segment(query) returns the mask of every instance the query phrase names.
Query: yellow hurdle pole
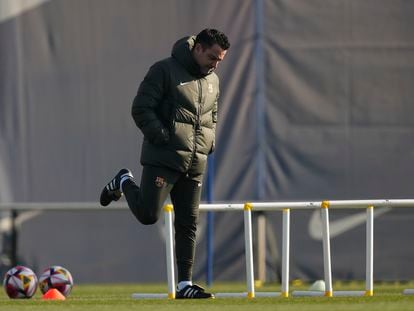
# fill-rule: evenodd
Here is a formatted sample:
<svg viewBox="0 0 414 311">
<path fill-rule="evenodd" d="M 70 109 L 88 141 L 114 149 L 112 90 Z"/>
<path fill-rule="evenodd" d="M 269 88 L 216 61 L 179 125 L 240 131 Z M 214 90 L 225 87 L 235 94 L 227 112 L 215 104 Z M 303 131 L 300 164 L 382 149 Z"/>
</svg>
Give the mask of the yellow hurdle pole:
<svg viewBox="0 0 414 311">
<path fill-rule="evenodd" d="M 328 213 L 329 205 L 329 201 L 323 201 L 321 205 L 322 230 L 323 244 L 323 253 L 324 267 L 325 289 L 325 297 L 333 297 L 332 282 L 331 262 L 330 245 L 329 219 L 329 211 Z"/>
<path fill-rule="evenodd" d="M 247 288 L 247 298 L 251 299 L 255 297 L 254 281 L 253 258 L 252 234 L 252 223 L 251 216 L 252 204 L 248 203 L 245 203 L 244 208 L 244 222 L 245 244 L 246 270 Z"/>
<path fill-rule="evenodd" d="M 168 289 L 168 299 L 175 299 L 175 278 L 174 265 L 173 232 L 173 205 L 169 204 L 164 206 L 165 227 L 164 228 L 165 232 L 166 260 L 167 269 Z"/>
<path fill-rule="evenodd" d="M 374 234 L 374 206 L 369 206 L 367 209 L 366 232 L 366 289 L 365 296 L 373 296 L 373 268 Z"/>
<path fill-rule="evenodd" d="M 282 245 L 282 280 L 281 297 L 289 297 L 289 268 L 290 236 L 290 209 L 283 209 L 282 214 L 283 212 L 283 233 L 282 240 L 283 238 Z"/>
</svg>

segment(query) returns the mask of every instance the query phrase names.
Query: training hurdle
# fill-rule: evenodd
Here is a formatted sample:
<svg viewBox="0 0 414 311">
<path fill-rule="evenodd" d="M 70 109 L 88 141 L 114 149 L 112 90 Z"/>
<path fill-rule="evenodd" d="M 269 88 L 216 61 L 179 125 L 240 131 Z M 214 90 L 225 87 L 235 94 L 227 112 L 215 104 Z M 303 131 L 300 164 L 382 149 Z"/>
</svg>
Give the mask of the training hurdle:
<svg viewBox="0 0 414 311">
<path fill-rule="evenodd" d="M 321 209 L 323 249 L 324 275 L 326 287 L 325 291 L 293 291 L 291 296 L 324 296 L 328 297 L 351 296 L 373 296 L 373 242 L 374 208 L 385 207 L 389 208 L 414 206 L 414 200 L 339 200 L 337 201 L 299 202 L 281 202 L 233 204 L 200 204 L 200 211 L 244 211 L 244 224 L 247 291 L 242 293 L 217 293 L 215 297 L 245 297 L 249 298 L 260 297 L 289 297 L 289 258 L 290 246 L 289 242 L 290 236 L 290 210 L 304 210 Z M 364 291 L 333 291 L 332 281 L 329 224 L 329 209 L 366 209 L 366 282 Z M 254 283 L 252 233 L 251 215 L 252 211 L 278 211 L 283 211 L 282 277 L 281 292 L 255 292 Z M 175 298 L 174 264 L 172 232 L 173 206 L 168 204 L 164 209 L 165 215 L 165 224 L 168 284 L 168 294 L 133 294 L 132 297 L 137 299 L 148 298 Z"/>
<path fill-rule="evenodd" d="M 374 206 L 367 204 L 369 202 L 363 201 L 322 201 L 320 206 L 321 206 L 322 231 L 323 249 L 324 272 L 325 286 L 326 286 L 325 291 L 293 291 L 291 296 L 324 296 L 328 297 L 337 296 L 373 296 L 373 224 Z M 366 280 L 365 291 L 333 291 L 332 282 L 331 259 L 330 244 L 329 221 L 329 213 L 328 211 L 330 207 L 333 208 L 366 208 Z"/>
<path fill-rule="evenodd" d="M 373 264 L 374 214 L 374 208 L 393 208 L 414 207 L 414 200 L 408 199 L 403 199 L 391 200 L 385 199 L 383 200 L 350 200 L 324 201 L 320 202 L 322 223 L 323 254 L 324 266 L 324 275 L 326 287 L 325 292 L 317 291 L 296 291 L 292 292 L 292 296 L 324 296 L 329 297 L 352 296 L 374 296 L 373 281 Z M 366 278 L 365 291 L 333 291 L 332 284 L 331 259 L 330 248 L 329 221 L 329 214 L 328 209 L 366 209 Z M 320 203 L 318 202 L 314 202 L 313 205 Z"/>
<path fill-rule="evenodd" d="M 218 293 L 215 297 L 246 297 L 251 298 L 264 296 L 289 297 L 289 258 L 290 210 L 307 210 L 320 209 L 322 221 L 323 256 L 324 264 L 324 276 L 326 287 L 325 291 L 292 291 L 292 296 L 373 296 L 373 217 L 375 208 L 414 208 L 414 200 L 355 200 L 308 202 L 280 202 L 233 204 L 200 204 L 200 211 L 244 211 L 244 215 L 247 291 L 242 293 Z M 332 284 L 331 261 L 329 231 L 329 209 L 366 209 L 366 282 L 365 291 L 333 291 Z M 251 211 L 283 211 L 282 277 L 281 292 L 255 292 L 254 286 Z M 14 218 L 21 211 L 85 211 L 102 209 L 96 202 L 49 203 L 0 203 L 0 210 L 10 210 Z M 174 262 L 173 237 L 173 208 L 170 204 L 164 208 L 167 263 L 168 293 L 160 294 L 133 294 L 132 298 L 175 298 Z M 104 209 L 108 210 L 129 210 L 125 204 L 115 203 Z M 414 295 L 414 289 L 404 289 L 403 294 Z M 12 225 L 12 231 L 16 232 L 14 219 Z"/>
<path fill-rule="evenodd" d="M 216 293 L 215 297 L 219 298 L 234 297 L 245 297 L 249 298 L 260 297 L 269 297 L 288 296 L 288 287 L 289 282 L 288 278 L 289 264 L 289 239 L 290 213 L 289 209 L 283 208 L 275 208 L 283 211 L 283 227 L 282 278 L 282 292 L 255 292 L 254 281 L 253 252 L 252 223 L 252 218 L 251 216 L 253 207 L 258 211 L 262 209 L 255 203 L 247 203 L 243 204 L 200 204 L 200 211 L 210 211 L 214 212 L 227 211 L 239 211 L 244 213 L 244 226 L 245 248 L 246 272 L 247 292 L 221 293 Z M 166 248 L 168 294 L 138 293 L 132 294 L 132 297 L 138 299 L 146 299 L 166 298 L 175 299 L 174 261 L 173 240 L 173 205 L 166 205 L 164 209 Z"/>
</svg>

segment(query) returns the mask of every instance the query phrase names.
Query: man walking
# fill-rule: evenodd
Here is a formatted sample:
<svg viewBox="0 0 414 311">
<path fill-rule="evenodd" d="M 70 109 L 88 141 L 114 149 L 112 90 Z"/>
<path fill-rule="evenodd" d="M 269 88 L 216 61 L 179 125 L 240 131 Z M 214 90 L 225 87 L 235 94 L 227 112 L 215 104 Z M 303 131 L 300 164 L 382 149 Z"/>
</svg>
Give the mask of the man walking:
<svg viewBox="0 0 414 311">
<path fill-rule="evenodd" d="M 176 298 L 214 298 L 213 294 L 205 292 L 203 288 L 191 282 L 195 251 L 196 233 L 203 176 L 206 168 L 207 157 L 215 148 L 215 131 L 217 119 L 217 103 L 219 95 L 219 80 L 214 71 L 225 56 L 230 45 L 225 34 L 215 29 L 205 29 L 196 36 L 191 36 L 178 40 L 173 47 L 171 57 L 157 62 L 151 67 L 140 85 L 132 106 L 132 117 L 144 136 L 141 155 L 141 163 L 143 167 L 140 186 L 135 183 L 132 173 L 127 169 L 121 169 L 116 175 L 103 189 L 100 198 L 101 205 L 106 206 L 113 201 L 117 201 L 124 194 L 131 211 L 140 222 L 147 225 L 154 224 L 158 219 L 164 202 L 169 194 L 174 207 L 175 217 L 175 238 L 178 281 Z"/>
</svg>

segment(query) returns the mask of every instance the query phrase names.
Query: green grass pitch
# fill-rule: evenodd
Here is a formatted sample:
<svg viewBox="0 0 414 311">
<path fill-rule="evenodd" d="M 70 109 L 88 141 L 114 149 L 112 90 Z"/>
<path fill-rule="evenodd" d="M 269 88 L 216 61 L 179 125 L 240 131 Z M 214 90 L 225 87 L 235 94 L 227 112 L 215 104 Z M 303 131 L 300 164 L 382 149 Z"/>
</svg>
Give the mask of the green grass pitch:
<svg viewBox="0 0 414 311">
<path fill-rule="evenodd" d="M 258 298 L 253 299 L 241 298 L 221 298 L 205 300 L 170 300 L 166 299 L 150 300 L 139 300 L 130 298 L 132 293 L 160 293 L 166 291 L 166 285 L 142 284 L 83 285 L 75 286 L 70 296 L 64 301 L 45 301 L 41 299 L 41 295 L 39 289 L 32 299 L 16 300 L 9 299 L 2 289 L 0 295 L 0 310 L 11 310 L 15 311 L 24 310 L 81 310 L 96 311 L 115 310 L 119 311 L 144 310 L 156 310 L 181 311 L 187 307 L 190 311 L 205 310 L 257 310 L 261 311 L 270 310 L 282 311 L 287 310 L 325 311 L 340 310 L 382 311 L 393 310 L 397 311 L 414 310 L 414 296 L 403 296 L 402 291 L 406 288 L 414 288 L 414 282 L 408 283 L 379 283 L 374 285 L 374 297 L 320 297 Z M 210 289 L 213 292 L 245 292 L 245 284 L 217 284 Z M 334 290 L 361 290 L 365 287 L 363 283 L 353 282 L 349 283 L 334 283 Z M 256 291 L 280 291 L 280 285 L 270 284 L 256 289 Z M 290 290 L 308 290 L 309 284 L 292 285 Z"/>
</svg>

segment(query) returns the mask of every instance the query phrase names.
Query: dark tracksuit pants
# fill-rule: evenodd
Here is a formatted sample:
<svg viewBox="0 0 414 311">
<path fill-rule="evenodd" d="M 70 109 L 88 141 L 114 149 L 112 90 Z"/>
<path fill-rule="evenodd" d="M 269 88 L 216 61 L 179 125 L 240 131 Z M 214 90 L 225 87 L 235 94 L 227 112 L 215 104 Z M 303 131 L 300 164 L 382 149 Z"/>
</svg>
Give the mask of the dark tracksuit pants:
<svg viewBox="0 0 414 311">
<path fill-rule="evenodd" d="M 147 225 L 153 224 L 159 219 L 163 205 L 169 193 L 174 207 L 174 217 L 175 236 L 176 256 L 178 275 L 178 281 L 192 280 L 192 269 L 194 262 L 196 239 L 196 229 L 199 216 L 199 207 L 202 187 L 202 175 L 193 176 L 163 167 L 148 166 L 144 166 L 139 188 L 131 179 L 123 183 L 123 191 L 131 211 L 140 222 Z"/>
</svg>

